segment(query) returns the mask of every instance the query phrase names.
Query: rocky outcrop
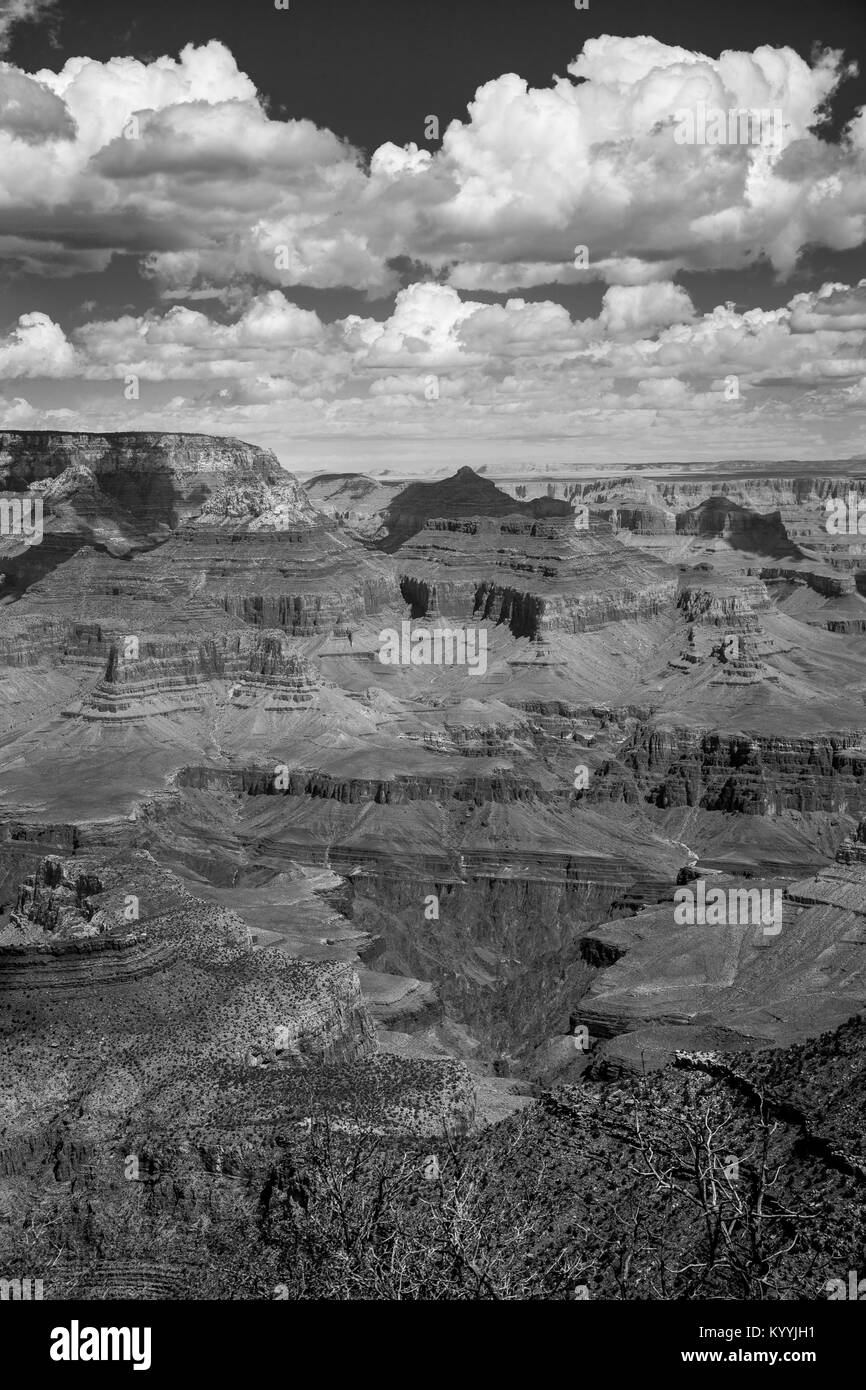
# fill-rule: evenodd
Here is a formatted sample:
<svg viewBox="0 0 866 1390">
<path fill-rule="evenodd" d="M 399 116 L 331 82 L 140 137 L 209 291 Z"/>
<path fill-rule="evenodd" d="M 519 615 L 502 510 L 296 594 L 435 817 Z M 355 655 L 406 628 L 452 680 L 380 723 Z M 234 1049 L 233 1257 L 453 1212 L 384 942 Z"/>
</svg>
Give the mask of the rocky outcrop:
<svg viewBox="0 0 866 1390">
<path fill-rule="evenodd" d="M 13 536 L 0 539 L 0 567 L 5 575 L 5 591 L 19 594 L 66 564 L 85 544 L 106 555 L 128 555 L 160 543 L 180 526 L 208 526 L 238 531 L 315 525 L 320 517 L 293 477 L 281 468 L 274 455 L 236 440 L 192 435 L 148 434 L 84 434 L 35 431 L 0 432 L 0 489 L 25 493 L 39 500 L 43 510 L 41 543 L 30 545 Z"/>
<path fill-rule="evenodd" d="M 60 1001 L 72 995 L 86 997 L 91 991 L 122 985 L 130 985 L 156 973 L 168 970 L 177 959 L 180 949 L 177 943 L 149 940 L 146 932 L 117 936 L 76 939 L 41 946 L 0 945 L 0 994 L 27 995 L 32 991 L 49 992 L 53 1000 Z"/>
<path fill-rule="evenodd" d="M 426 731 L 422 736 L 424 747 L 440 753 L 470 758 L 487 758 L 513 750 L 515 738 L 522 735 L 531 736 L 531 727 L 530 723 L 492 724 L 458 724 L 445 721 L 442 730 Z"/>
<path fill-rule="evenodd" d="M 122 632 L 166 632 L 195 620 L 205 629 L 245 624 L 302 635 L 343 631 L 387 603 L 399 605 L 399 591 L 389 563 L 359 544 L 334 520 L 317 511 L 292 475 L 268 452 L 235 440 L 181 435 L 74 435 L 8 432 L 0 435 L 0 486 L 29 490 L 44 500 L 45 514 L 43 543 L 28 547 L 15 537 L 0 539 L 0 569 L 7 573 L 6 592 L 13 595 L 34 588 L 37 602 L 64 608 L 70 581 L 81 598 L 75 615 L 78 627 L 110 625 L 113 614 L 124 620 Z M 112 557 L 135 554 L 137 566 L 115 566 Z M 168 623 L 154 622 L 156 612 L 168 608 Z M 66 583 L 54 585 L 53 575 L 62 568 Z M 141 610 L 141 619 L 131 618 L 130 602 Z"/>
<path fill-rule="evenodd" d="M 724 685 L 751 685 L 780 681 L 780 673 L 764 659 L 782 654 L 791 649 L 764 632 L 759 616 L 771 608 L 771 601 L 763 584 L 739 580 L 733 583 L 716 583 L 712 588 L 684 586 L 677 603 L 689 623 L 686 646 L 670 664 L 674 669 L 693 672 L 709 666 L 711 682 Z"/>
<path fill-rule="evenodd" d="M 801 566 L 795 568 L 776 565 L 761 567 L 760 578 L 769 583 L 783 581 L 802 583 L 823 597 L 838 598 L 853 594 L 857 591 L 854 573 L 840 573 Z"/>
<path fill-rule="evenodd" d="M 666 536 L 674 528 L 677 535 L 723 539 L 731 549 L 760 554 L 790 563 L 768 566 L 762 573 L 771 578 L 774 569 L 803 575 L 819 592 L 828 575 L 866 569 L 864 537 L 853 534 L 834 535 L 828 530 L 829 502 L 846 501 L 849 494 L 863 495 L 858 469 L 841 465 L 835 473 L 807 472 L 801 468 L 772 477 L 754 468 L 730 468 L 724 477 L 606 478 L 578 482 L 577 493 L 596 513 L 610 515 L 616 525 L 642 536 Z"/>
<path fill-rule="evenodd" d="M 189 788 L 224 789 L 235 795 L 305 797 L 318 798 L 353 805 L 371 802 L 382 805 L 400 805 L 437 799 L 477 805 L 514 803 L 538 800 L 571 799 L 571 792 L 564 789 L 558 798 L 542 794 L 539 785 L 513 773 L 503 773 L 497 776 L 463 776 L 457 779 L 448 774 L 416 776 L 403 775 L 390 778 L 343 778 L 312 770 L 281 768 L 252 768 L 236 771 L 191 766 L 183 769 L 174 781 L 178 787 Z"/>
<path fill-rule="evenodd" d="M 10 931 L 24 933 L 29 925 L 39 928 L 42 934 L 66 938 L 89 937 L 99 932 L 99 922 L 93 921 L 96 910 L 92 898 L 103 892 L 103 885 L 95 873 L 50 856 L 42 862 L 36 872 L 22 883 L 10 921 Z"/>
<path fill-rule="evenodd" d="M 837 852 L 836 857 L 837 862 L 843 864 L 866 864 L 866 820 L 860 822 L 855 833 L 851 836 L 844 839 Z"/>
<path fill-rule="evenodd" d="M 108 650 L 104 675 L 85 698 L 64 710 L 67 717 L 81 716 L 88 720 L 129 720 L 198 707 L 216 696 L 215 683 L 227 683 L 226 697 L 241 709 L 261 700 L 267 710 L 289 710 L 312 707 L 320 684 L 316 668 L 290 649 L 282 633 L 228 633 L 195 643 L 172 637 L 125 636 L 109 642 L 108 634 L 99 633 Z"/>
<path fill-rule="evenodd" d="M 288 652 L 281 634 L 260 637 L 250 643 L 250 653 L 246 668 L 238 685 L 231 690 L 232 702 L 239 707 L 247 707 L 261 697 L 265 697 L 265 708 L 272 710 L 290 710 L 311 708 L 315 703 L 320 684 L 319 674 L 314 665 L 296 653 Z"/>
<path fill-rule="evenodd" d="M 805 739 L 675 728 L 639 723 L 618 754 L 618 761 L 626 768 L 649 801 L 660 807 L 690 806 L 745 815 L 778 815 L 786 811 L 817 812 L 848 810 L 859 815 L 866 811 L 866 729 Z M 616 788 L 616 781 L 599 777 L 594 784 L 594 796 L 603 798 Z"/>
<path fill-rule="evenodd" d="M 141 537 L 164 527 L 174 530 L 184 521 L 200 521 L 205 525 L 268 526 L 270 511 L 285 524 L 316 521 L 317 514 L 290 473 L 283 470 L 272 453 L 234 439 L 190 434 L 93 434 L 40 431 L 0 431 L 0 485 L 8 491 L 31 491 L 43 497 L 52 514 L 62 518 L 65 507 L 71 509 L 79 526 L 99 514 L 94 533 L 104 529 L 108 517 L 120 532 Z M 103 508 L 105 520 L 96 510 Z"/>
<path fill-rule="evenodd" d="M 600 629 L 610 622 L 649 618 L 672 609 L 677 587 L 674 570 L 657 559 L 622 546 L 608 526 L 576 531 L 569 511 L 569 518 L 552 517 L 547 521 L 531 521 L 516 517 L 439 518 L 428 521 L 400 546 L 401 590 L 415 617 L 427 615 L 429 598 L 435 588 L 438 609 L 444 616 L 482 617 L 508 625 L 515 636 L 535 636 L 540 630 L 576 633 Z"/>
<path fill-rule="evenodd" d="M 676 534 L 724 538 L 734 545 L 768 555 L 791 555 L 799 558 L 800 552 L 791 541 L 783 524 L 779 510 L 757 515 L 751 508 L 742 506 L 722 495 L 708 498 L 689 510 L 676 514 Z"/>
<path fill-rule="evenodd" d="M 26 1036 L 32 1052 L 22 1054 L 20 1083 L 25 1094 L 42 1067 L 57 1065 L 56 1046 L 62 1047 L 63 1066 L 98 1096 L 98 1109 L 137 1102 L 153 1083 L 165 1088 L 165 1124 L 170 1127 L 174 1100 L 168 1078 L 176 1069 L 195 1068 L 204 1098 L 221 1063 L 256 1069 L 315 1059 L 336 1063 L 366 1057 L 376 1050 L 373 1024 L 354 969 L 344 963 L 301 961 L 273 949 L 253 950 L 247 925 L 235 914 L 194 899 L 149 857 L 127 853 L 109 858 L 96 876 L 89 862 L 47 860 L 35 877 L 44 889 L 29 884 L 23 895 L 25 910 L 57 927 L 44 943 L 0 947 L 0 988 L 6 1001 L 6 1052 Z M 72 889 L 94 914 L 86 920 L 100 932 L 85 939 L 45 898 L 50 893 L 65 903 Z"/>
<path fill-rule="evenodd" d="M 180 709 L 198 707 L 204 702 L 204 688 L 217 672 L 222 679 L 225 674 L 221 653 L 214 642 L 194 653 L 179 647 L 176 642 L 145 641 L 143 654 L 138 647 L 134 657 L 124 658 L 117 644 L 110 645 L 105 673 L 84 702 L 73 705 L 66 710 L 67 716 L 82 715 L 87 719 L 134 719 L 150 713 L 172 713 Z"/>
</svg>

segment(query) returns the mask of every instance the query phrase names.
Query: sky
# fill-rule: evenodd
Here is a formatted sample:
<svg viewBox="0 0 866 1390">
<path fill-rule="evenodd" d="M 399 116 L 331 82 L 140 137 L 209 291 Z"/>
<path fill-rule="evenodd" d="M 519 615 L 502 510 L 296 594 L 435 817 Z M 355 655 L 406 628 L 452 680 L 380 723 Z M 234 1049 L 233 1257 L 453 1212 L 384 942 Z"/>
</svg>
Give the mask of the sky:
<svg viewBox="0 0 866 1390">
<path fill-rule="evenodd" d="M 0 0 L 0 429 L 173 430 L 235 436 L 272 449 L 290 469 L 442 474 L 464 463 L 509 471 L 719 460 L 826 460 L 866 454 L 866 10 L 861 0 L 826 0 L 818 8 L 739 0 L 716 4 L 543 0 L 522 3 L 292 0 L 282 9 L 269 0 L 191 0 L 166 7 L 120 7 L 112 0 Z M 762 111 L 762 126 L 736 114 Z"/>
</svg>

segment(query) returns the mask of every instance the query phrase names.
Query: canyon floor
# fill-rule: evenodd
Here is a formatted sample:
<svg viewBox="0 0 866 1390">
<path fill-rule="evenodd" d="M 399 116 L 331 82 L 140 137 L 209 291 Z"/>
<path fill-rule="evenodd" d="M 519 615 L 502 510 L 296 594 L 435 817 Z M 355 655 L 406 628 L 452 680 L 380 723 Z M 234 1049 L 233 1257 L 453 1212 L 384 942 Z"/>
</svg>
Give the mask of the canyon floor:
<svg viewBox="0 0 866 1390">
<path fill-rule="evenodd" d="M 857 463 L 625 471 L 498 482 L 464 467 L 436 482 L 383 482 L 353 474 L 296 479 L 260 448 L 209 436 L 0 433 L 0 488 L 42 500 L 43 536 L 0 536 L 0 1272 L 44 1278 L 50 1296 L 233 1297 L 820 1297 L 863 1258 L 863 1009 L 866 998 L 866 536 L 827 523 L 861 496 Z M 676 904 L 698 884 L 729 902 L 771 895 L 778 916 L 683 922 Z M 694 1170 L 719 1180 L 725 1259 L 695 1217 Z M 359 1240 L 346 1249 L 334 1197 L 335 1174 L 347 1175 Z M 390 633 L 402 659 L 381 660 Z M 516 1211 L 517 1245 L 501 1211 Z"/>
</svg>

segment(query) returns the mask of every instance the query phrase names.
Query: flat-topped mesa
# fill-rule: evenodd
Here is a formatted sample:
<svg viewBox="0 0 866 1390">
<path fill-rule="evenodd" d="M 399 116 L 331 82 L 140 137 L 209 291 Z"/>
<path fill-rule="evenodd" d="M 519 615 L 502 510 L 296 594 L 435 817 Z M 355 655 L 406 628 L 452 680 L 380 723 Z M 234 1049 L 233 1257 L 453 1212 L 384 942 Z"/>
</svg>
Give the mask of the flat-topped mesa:
<svg viewBox="0 0 866 1390">
<path fill-rule="evenodd" d="M 273 454 L 238 440 L 197 435 L 133 433 L 101 434 L 0 431 L 0 491 L 30 494 L 42 503 L 40 543 L 31 545 L 28 535 L 12 535 L 0 538 L 0 568 L 6 577 L 4 588 L 18 594 L 64 565 L 86 544 L 110 556 L 127 556 L 163 544 L 170 536 L 188 529 L 260 533 L 314 530 L 327 524 L 293 476 L 282 468 Z"/>
<path fill-rule="evenodd" d="M 63 711 L 69 717 L 79 715 L 89 720 L 128 720 L 202 707 L 207 701 L 222 695 L 216 683 L 229 682 L 228 698 L 241 708 L 264 696 L 267 709 L 293 709 L 313 705 L 320 683 L 315 666 L 288 650 L 282 633 L 241 631 L 193 641 L 167 636 L 118 637 L 110 643 L 104 675 L 87 697 Z"/>
<path fill-rule="evenodd" d="M 134 719 L 156 713 L 167 714 L 185 708 L 201 708 L 208 694 L 205 688 L 211 679 L 225 677 L 225 654 L 217 642 L 200 643 L 197 647 L 174 640 L 145 639 L 142 643 L 135 637 L 134 656 L 123 642 L 111 644 L 104 676 L 80 705 L 75 703 L 64 712 L 68 715 L 79 715 L 89 720 Z"/>
<path fill-rule="evenodd" d="M 99 434 L 43 431 L 0 431 L 0 487 L 9 491 L 36 489 L 59 505 L 99 492 L 99 498 L 144 532 L 161 526 L 174 530 L 185 521 L 200 519 L 205 525 L 236 525 L 259 516 L 261 525 L 268 525 L 267 510 L 272 510 L 275 523 L 316 524 L 321 518 L 292 474 L 284 470 L 271 452 L 229 437 L 186 434 L 136 432 Z"/>
</svg>

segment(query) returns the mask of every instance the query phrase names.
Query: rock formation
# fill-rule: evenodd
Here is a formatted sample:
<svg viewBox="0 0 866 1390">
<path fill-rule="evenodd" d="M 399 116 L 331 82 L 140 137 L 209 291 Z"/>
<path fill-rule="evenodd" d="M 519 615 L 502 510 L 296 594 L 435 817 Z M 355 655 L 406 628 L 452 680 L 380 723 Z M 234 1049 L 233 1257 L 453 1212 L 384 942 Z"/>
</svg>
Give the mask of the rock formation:
<svg viewBox="0 0 866 1390">
<path fill-rule="evenodd" d="M 174 1201 L 221 1223 L 230 1191 L 255 1204 L 282 1184 L 288 1192 L 314 1139 L 313 1113 L 328 1115 L 343 1135 L 364 1124 L 390 1143 L 479 1137 L 560 1077 L 568 1092 L 538 1103 L 535 1123 L 567 1126 L 616 1109 L 610 1088 L 644 1066 L 663 1090 L 676 1053 L 725 1055 L 721 1087 L 766 1050 L 805 1047 L 863 1007 L 866 838 L 866 563 L 856 537 L 831 537 L 823 525 L 827 502 L 847 495 L 849 476 L 581 479 L 571 506 L 548 496 L 524 503 L 468 468 L 430 485 L 317 479 L 310 495 L 263 450 L 206 437 L 5 434 L 0 441 L 0 482 L 44 498 L 43 544 L 0 540 L 0 968 L 6 1063 L 0 1166 L 29 1197 L 73 1179 L 102 1212 L 128 1211 L 107 1155 L 137 1154 L 157 1211 Z M 778 889 L 785 905 L 779 942 L 760 940 L 751 925 L 683 927 L 672 918 L 676 889 L 702 880 L 737 892 Z M 435 660 L 382 662 L 382 634 L 407 622 L 428 635 L 464 627 L 483 639 L 484 670 Z M 104 1278 L 127 1288 L 178 1288 L 191 1250 L 163 1272 L 106 1239 Z M 62 1218 L 77 1250 L 87 1241 L 70 1207 Z"/>
</svg>

